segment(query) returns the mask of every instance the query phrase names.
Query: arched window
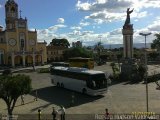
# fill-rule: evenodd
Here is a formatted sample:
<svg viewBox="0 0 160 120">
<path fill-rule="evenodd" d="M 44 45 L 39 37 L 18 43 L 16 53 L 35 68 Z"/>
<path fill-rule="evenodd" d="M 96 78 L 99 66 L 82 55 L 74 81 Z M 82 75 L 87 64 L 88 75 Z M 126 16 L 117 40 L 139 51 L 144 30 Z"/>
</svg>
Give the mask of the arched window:
<svg viewBox="0 0 160 120">
<path fill-rule="evenodd" d="M 20 33 L 20 50 L 25 50 L 25 34 L 24 33 Z"/>
<path fill-rule="evenodd" d="M 15 8 L 13 6 L 11 9 L 11 12 L 15 12 Z"/>
<path fill-rule="evenodd" d="M 4 50 L 1 50 L 0 48 L 0 65 L 3 65 L 4 63 Z"/>
</svg>

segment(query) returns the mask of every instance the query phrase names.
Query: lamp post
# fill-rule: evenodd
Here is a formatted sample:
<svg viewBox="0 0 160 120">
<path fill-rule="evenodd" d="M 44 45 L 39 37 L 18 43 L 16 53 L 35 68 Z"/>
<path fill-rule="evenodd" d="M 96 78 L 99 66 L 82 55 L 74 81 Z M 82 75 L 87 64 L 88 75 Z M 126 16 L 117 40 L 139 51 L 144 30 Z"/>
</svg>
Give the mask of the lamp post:
<svg viewBox="0 0 160 120">
<path fill-rule="evenodd" d="M 98 46 L 98 51 L 99 63 L 101 61 L 100 57 L 101 53 L 101 43 L 102 35 L 98 35 L 99 40 L 100 38 L 100 42 L 98 42 L 97 46 L 98 44 L 97 48 Z"/>
<path fill-rule="evenodd" d="M 151 33 L 139 33 L 139 35 L 141 35 L 145 37 L 145 63 L 146 71 L 145 75 L 146 89 L 146 101 L 147 113 L 149 111 L 148 108 L 148 86 L 147 73 L 147 69 L 148 71 L 147 66 L 147 58 L 146 45 L 146 37 L 149 35 L 151 35 Z"/>
</svg>

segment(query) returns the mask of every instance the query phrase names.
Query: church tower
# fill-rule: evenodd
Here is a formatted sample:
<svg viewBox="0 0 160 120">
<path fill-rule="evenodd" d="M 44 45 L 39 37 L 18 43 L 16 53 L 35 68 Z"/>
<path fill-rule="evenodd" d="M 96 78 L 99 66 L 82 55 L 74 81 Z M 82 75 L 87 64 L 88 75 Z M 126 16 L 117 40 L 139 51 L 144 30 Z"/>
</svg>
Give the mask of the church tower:
<svg viewBox="0 0 160 120">
<path fill-rule="evenodd" d="M 8 0 L 5 5 L 6 18 L 5 22 L 6 20 L 6 29 L 8 30 L 16 28 L 16 21 L 18 18 L 18 7 L 17 3 L 13 0 Z"/>
</svg>

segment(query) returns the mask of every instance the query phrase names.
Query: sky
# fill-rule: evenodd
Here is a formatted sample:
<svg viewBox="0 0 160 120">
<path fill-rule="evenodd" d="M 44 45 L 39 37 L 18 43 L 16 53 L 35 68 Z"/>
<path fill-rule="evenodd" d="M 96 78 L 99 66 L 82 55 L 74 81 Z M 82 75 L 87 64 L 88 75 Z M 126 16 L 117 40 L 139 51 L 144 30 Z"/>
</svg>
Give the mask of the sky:
<svg viewBox="0 0 160 120">
<path fill-rule="evenodd" d="M 126 12 L 127 8 L 134 9 L 134 10 L 131 14 L 131 24 L 133 24 L 134 32 L 134 43 L 144 43 L 144 37 L 139 35 L 140 32 L 146 33 L 151 32 L 152 34 L 147 37 L 147 42 L 150 43 L 155 39 L 154 33 L 155 34 L 160 32 L 160 0 L 14 0 L 18 3 L 23 19 L 25 16 L 28 20 L 28 26 L 30 30 L 37 29 L 38 35 L 38 40 L 41 41 L 45 40 L 49 44 L 53 38 L 66 38 L 71 43 L 76 41 L 80 41 L 86 46 L 91 46 L 95 44 L 100 41 L 104 44 L 123 44 L 123 39 L 122 30 L 126 17 Z M 4 7 L 6 0 L 0 0 L 0 25 L 5 27 L 5 14 Z"/>
</svg>

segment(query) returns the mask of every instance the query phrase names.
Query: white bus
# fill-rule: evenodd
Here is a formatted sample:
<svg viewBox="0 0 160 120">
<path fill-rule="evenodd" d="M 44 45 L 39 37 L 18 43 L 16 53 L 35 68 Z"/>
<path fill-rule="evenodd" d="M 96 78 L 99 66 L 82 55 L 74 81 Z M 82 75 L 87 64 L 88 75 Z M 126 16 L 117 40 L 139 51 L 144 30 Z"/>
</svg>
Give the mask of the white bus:
<svg viewBox="0 0 160 120">
<path fill-rule="evenodd" d="M 107 79 L 104 72 L 100 71 L 90 70 L 86 68 L 68 67 L 52 67 L 50 73 L 51 71 L 51 79 L 52 83 L 59 87 L 65 88 L 76 91 L 81 92 L 81 93 L 95 96 L 98 95 L 105 93 L 107 89 Z"/>
</svg>

